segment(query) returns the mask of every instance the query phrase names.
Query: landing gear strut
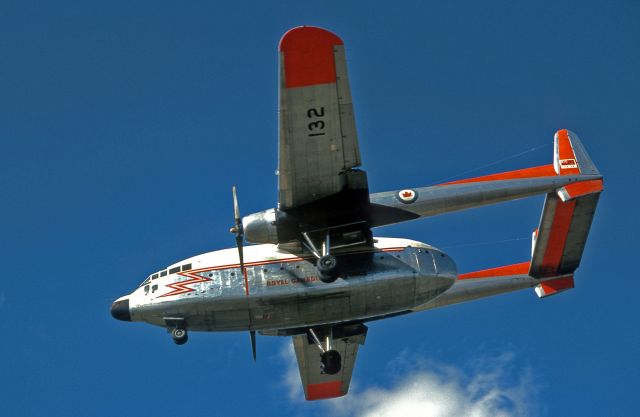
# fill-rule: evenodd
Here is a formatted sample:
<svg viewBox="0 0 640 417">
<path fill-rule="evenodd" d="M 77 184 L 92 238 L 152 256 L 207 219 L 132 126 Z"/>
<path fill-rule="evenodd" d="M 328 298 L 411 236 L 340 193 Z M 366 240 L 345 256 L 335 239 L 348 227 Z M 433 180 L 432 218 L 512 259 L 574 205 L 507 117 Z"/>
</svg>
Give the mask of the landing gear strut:
<svg viewBox="0 0 640 417">
<path fill-rule="evenodd" d="M 171 332 L 172 337 L 174 342 L 178 345 L 182 345 L 186 343 L 188 340 L 188 334 L 186 329 L 182 328 L 174 328 Z"/>
<path fill-rule="evenodd" d="M 330 254 L 330 236 L 329 232 L 326 233 L 321 252 L 317 249 L 313 242 L 307 233 L 303 232 L 302 235 L 304 239 L 303 243 L 307 248 L 317 259 L 316 267 L 319 273 L 321 280 L 326 283 L 330 283 L 336 280 L 338 275 L 337 266 L 337 261 L 336 257 Z"/>
</svg>

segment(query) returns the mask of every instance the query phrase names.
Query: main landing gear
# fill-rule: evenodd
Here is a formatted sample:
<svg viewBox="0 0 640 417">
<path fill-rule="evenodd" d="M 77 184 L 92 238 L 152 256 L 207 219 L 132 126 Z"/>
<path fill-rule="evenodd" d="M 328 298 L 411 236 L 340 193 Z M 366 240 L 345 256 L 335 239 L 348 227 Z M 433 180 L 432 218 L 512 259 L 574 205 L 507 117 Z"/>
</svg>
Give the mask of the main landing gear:
<svg viewBox="0 0 640 417">
<path fill-rule="evenodd" d="M 317 259 L 316 265 L 321 281 L 328 283 L 334 282 L 338 276 L 338 272 L 337 267 L 338 263 L 336 257 L 330 254 L 330 236 L 328 232 L 326 234 L 325 239 L 322 245 L 322 251 L 318 250 L 312 240 L 306 232 L 302 232 L 303 239 L 303 244 Z"/>
<path fill-rule="evenodd" d="M 341 369 L 341 356 L 338 351 L 334 350 L 330 350 L 321 354 L 321 367 L 324 373 L 331 375 L 337 374 Z"/>
<path fill-rule="evenodd" d="M 323 373 L 330 375 L 334 375 L 340 372 L 341 368 L 341 354 L 331 346 L 332 334 L 330 327 L 325 338 L 325 344 L 321 343 L 315 331 L 311 327 L 308 331 L 311 338 L 320 350 L 321 369 Z"/>
<path fill-rule="evenodd" d="M 335 281 L 337 277 L 337 260 L 335 256 L 331 255 L 327 255 L 320 257 L 317 261 L 316 267 L 320 273 L 320 278 L 323 282 L 328 283 Z"/>
</svg>

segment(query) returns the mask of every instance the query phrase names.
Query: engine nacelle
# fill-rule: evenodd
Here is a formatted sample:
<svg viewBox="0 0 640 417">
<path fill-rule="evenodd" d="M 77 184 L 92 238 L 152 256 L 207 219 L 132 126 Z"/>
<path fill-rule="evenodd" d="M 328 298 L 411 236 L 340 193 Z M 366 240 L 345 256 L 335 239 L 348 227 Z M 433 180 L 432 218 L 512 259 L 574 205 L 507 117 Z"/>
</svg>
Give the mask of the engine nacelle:
<svg viewBox="0 0 640 417">
<path fill-rule="evenodd" d="M 252 243 L 268 243 L 275 244 L 279 243 L 277 229 L 277 216 L 276 209 L 272 208 L 264 211 L 259 212 L 243 217 L 242 222 L 245 240 Z"/>
</svg>

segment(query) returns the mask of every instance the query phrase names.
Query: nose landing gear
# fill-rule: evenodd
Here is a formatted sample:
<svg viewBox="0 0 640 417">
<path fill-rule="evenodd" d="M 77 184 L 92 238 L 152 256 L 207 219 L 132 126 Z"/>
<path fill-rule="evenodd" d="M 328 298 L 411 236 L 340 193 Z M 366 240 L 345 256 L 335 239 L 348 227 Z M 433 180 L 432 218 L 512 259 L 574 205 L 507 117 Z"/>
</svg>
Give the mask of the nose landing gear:
<svg viewBox="0 0 640 417">
<path fill-rule="evenodd" d="M 168 333 L 170 333 L 173 340 L 175 344 L 180 345 L 185 344 L 188 340 L 187 324 L 185 318 L 171 317 L 165 317 L 164 319 Z"/>
<path fill-rule="evenodd" d="M 188 340 L 188 334 L 186 329 L 182 328 L 174 328 L 171 332 L 172 338 L 175 344 L 180 345 L 181 345 L 185 344 Z"/>
</svg>

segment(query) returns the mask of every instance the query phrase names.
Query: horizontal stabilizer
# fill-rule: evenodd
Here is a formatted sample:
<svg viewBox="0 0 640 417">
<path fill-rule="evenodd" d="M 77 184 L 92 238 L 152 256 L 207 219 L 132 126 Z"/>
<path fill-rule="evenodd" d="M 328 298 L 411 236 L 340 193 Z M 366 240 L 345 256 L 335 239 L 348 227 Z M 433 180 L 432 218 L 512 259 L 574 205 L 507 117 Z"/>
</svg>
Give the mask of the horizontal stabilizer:
<svg viewBox="0 0 640 417">
<path fill-rule="evenodd" d="M 564 203 L 575 198 L 587 195 L 601 192 L 603 189 L 603 182 L 600 178 L 599 180 L 595 180 L 587 181 L 579 183 L 575 183 L 567 185 L 558 189 L 557 193 L 560 198 Z"/>
<path fill-rule="evenodd" d="M 572 274 L 571 276 L 563 277 L 549 280 L 542 282 L 535 287 L 535 291 L 539 298 L 542 298 L 557 294 L 566 290 L 574 288 L 574 280 Z"/>
</svg>

